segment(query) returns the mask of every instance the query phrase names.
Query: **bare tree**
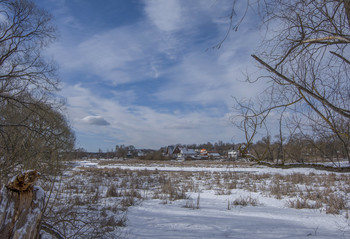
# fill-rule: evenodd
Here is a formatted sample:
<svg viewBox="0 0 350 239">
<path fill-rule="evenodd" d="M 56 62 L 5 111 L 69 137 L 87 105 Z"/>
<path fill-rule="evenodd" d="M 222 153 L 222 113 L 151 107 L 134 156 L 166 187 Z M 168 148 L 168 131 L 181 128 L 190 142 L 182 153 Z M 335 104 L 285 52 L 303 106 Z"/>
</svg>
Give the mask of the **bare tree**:
<svg viewBox="0 0 350 239">
<path fill-rule="evenodd" d="M 0 97 L 3 101 L 8 100 L 18 101 L 23 102 L 18 97 L 24 92 L 30 92 L 38 97 L 42 97 L 46 93 L 57 89 L 56 70 L 52 62 L 47 62 L 42 55 L 41 50 L 54 39 L 54 34 L 55 30 L 51 24 L 51 16 L 45 11 L 37 7 L 32 1 L 26 0 L 0 0 L 0 16 L 1 14 L 0 28 Z"/>
<path fill-rule="evenodd" d="M 0 120 L 0 137 L 1 179 L 6 181 L 11 175 L 22 169 L 35 168 L 40 171 L 44 165 L 48 169 L 48 163 L 56 162 L 62 156 L 65 151 L 70 151 L 74 142 L 74 137 L 59 107 L 61 106 L 52 93 L 58 90 L 58 82 L 55 65 L 42 56 L 42 51 L 55 37 L 55 30 L 51 23 L 51 16 L 46 11 L 39 8 L 30 0 L 0 0 Z"/>
<path fill-rule="evenodd" d="M 350 133 L 348 125 L 350 120 L 350 81 L 349 77 L 350 69 L 349 51 L 350 35 L 350 4 L 348 0 L 327 0 L 323 1 L 307 0 L 274 0 L 270 1 L 258 1 L 265 6 L 259 9 L 263 11 L 264 22 L 268 27 L 268 36 L 262 45 L 261 51 L 252 56 L 268 74 L 258 78 L 268 84 L 263 94 L 263 100 L 259 97 L 259 105 L 252 110 L 254 113 L 245 117 L 255 118 L 275 112 L 285 115 L 285 120 L 288 113 L 291 118 L 297 117 L 302 120 L 303 130 L 322 132 L 331 132 L 338 140 L 342 147 L 345 157 L 350 161 L 349 149 Z"/>
<path fill-rule="evenodd" d="M 3 105 L 0 109 L 1 116 L 0 123 L 2 125 L 2 131 L 0 131 L 0 157 L 4 160 L 1 160 L 0 165 L 1 178 L 5 181 L 9 178 L 17 174 L 22 170 L 35 169 L 39 171 L 43 174 L 56 174 L 60 166 L 61 162 L 65 157 L 67 152 L 72 152 L 74 145 L 75 138 L 64 116 L 58 111 L 53 109 L 51 105 L 44 104 L 40 102 L 36 102 L 32 99 L 32 104 L 28 105 L 23 105 L 19 103 L 8 105 Z M 30 102 L 30 99 L 25 99 L 25 101 Z"/>
<path fill-rule="evenodd" d="M 0 0 L 0 186 L 7 184 L 10 178 L 23 170 L 34 169 L 40 172 L 44 182 L 52 183 L 51 189 L 56 176 L 60 174 L 64 166 L 63 162 L 67 157 L 68 153 L 72 151 L 74 144 L 74 135 L 63 114 L 62 105 L 54 94 L 58 89 L 58 81 L 55 64 L 44 57 L 41 51 L 55 39 L 55 30 L 51 22 L 50 14 L 36 6 L 32 0 Z M 6 215 L 7 211 L 2 211 L 2 219 Z M 19 207 L 14 209 L 21 211 L 21 205 L 16 203 Z M 46 199 L 49 203 L 50 195 Z M 37 230 L 35 234 L 39 235 Z"/>
</svg>

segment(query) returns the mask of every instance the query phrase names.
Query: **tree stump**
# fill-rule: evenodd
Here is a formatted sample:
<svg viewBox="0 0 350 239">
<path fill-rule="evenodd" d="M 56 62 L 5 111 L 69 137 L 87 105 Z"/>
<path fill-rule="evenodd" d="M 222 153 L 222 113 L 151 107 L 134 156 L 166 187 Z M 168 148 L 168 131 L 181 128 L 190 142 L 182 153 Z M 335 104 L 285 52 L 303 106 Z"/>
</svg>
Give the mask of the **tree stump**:
<svg viewBox="0 0 350 239">
<path fill-rule="evenodd" d="M 42 188 L 33 185 L 39 177 L 39 174 L 35 171 L 31 171 L 18 176 L 1 190 L 0 199 L 0 238 L 8 239 L 36 239 L 40 237 L 41 222 L 45 199 L 45 194 Z"/>
</svg>

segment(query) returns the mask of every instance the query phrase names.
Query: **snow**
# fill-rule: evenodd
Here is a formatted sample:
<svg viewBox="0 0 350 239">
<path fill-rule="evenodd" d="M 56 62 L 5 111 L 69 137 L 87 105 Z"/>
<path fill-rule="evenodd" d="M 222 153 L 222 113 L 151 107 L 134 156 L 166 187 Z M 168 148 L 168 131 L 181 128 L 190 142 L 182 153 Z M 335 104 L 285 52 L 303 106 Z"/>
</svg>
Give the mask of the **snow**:
<svg viewBox="0 0 350 239">
<path fill-rule="evenodd" d="M 98 165 L 98 163 L 96 162 L 86 161 L 86 160 L 84 161 L 77 161 L 75 166 L 78 167 L 76 166 L 83 167 L 97 167 Z"/>
<path fill-rule="evenodd" d="M 125 230 L 130 238 L 259 238 L 263 239 L 282 238 L 307 238 L 311 236 L 319 238 L 350 238 L 349 221 L 340 215 L 331 215 L 315 209 L 293 209 L 286 206 L 287 201 L 263 196 L 259 193 L 254 193 L 238 189 L 232 191 L 232 195 L 215 195 L 214 191 L 203 191 L 200 195 L 200 209 L 185 208 L 187 199 L 171 202 L 164 202 L 160 200 L 146 200 L 140 205 L 128 208 L 128 224 Z M 217 172 L 242 172 L 262 174 L 267 173 L 286 175 L 296 173 L 307 174 L 311 173 L 320 174 L 327 174 L 327 172 L 308 168 L 280 169 L 261 167 L 247 168 L 223 167 L 159 167 L 139 166 L 121 165 L 115 166 L 102 166 L 108 168 L 117 167 L 123 169 L 138 170 L 185 171 L 198 172 L 202 171 Z M 260 205 L 254 207 L 228 206 L 234 199 L 247 196 L 256 198 Z M 192 199 L 196 205 L 197 194 L 193 193 Z"/>
<path fill-rule="evenodd" d="M 295 209 L 288 207 L 287 203 L 296 198 L 284 197 L 278 199 L 260 192 L 251 192 L 241 188 L 232 189 L 229 195 L 217 195 L 215 187 L 210 190 L 202 185 L 198 185 L 198 191 L 188 193 L 189 198 L 175 201 L 146 198 L 139 204 L 129 207 L 127 213 L 127 225 L 121 229 L 123 235 L 127 238 L 138 238 L 142 239 L 153 238 L 168 238 L 252 238 L 268 239 L 279 238 L 283 239 L 304 238 L 319 238 L 323 239 L 340 238 L 350 238 L 350 220 L 345 217 L 345 211 L 338 215 L 326 214 L 324 209 Z M 272 174 L 288 175 L 296 173 L 308 175 L 313 174 L 333 174 L 340 175 L 345 173 L 336 173 L 307 168 L 295 168 L 287 169 L 269 168 L 264 166 L 240 167 L 234 165 L 221 165 L 195 166 L 151 165 L 122 163 L 102 165 L 95 161 L 79 161 L 74 170 L 79 170 L 80 167 L 106 169 L 116 168 L 137 171 L 145 170 L 163 172 L 232 172 L 252 174 Z M 257 200 L 257 206 L 235 206 L 231 203 L 236 199 L 248 197 Z M 199 209 L 195 208 L 199 197 Z M 264 182 L 269 183 L 269 179 Z"/>
<path fill-rule="evenodd" d="M 45 191 L 39 186 L 34 186 L 33 192 L 34 190 L 35 194 L 35 199 L 37 202 L 44 201 L 45 199 Z"/>
<path fill-rule="evenodd" d="M 350 234 L 342 229 L 350 227 L 343 217 L 324 214 L 318 211 L 312 210 L 301 210 L 286 208 L 279 203 L 274 204 L 278 199 L 266 200 L 260 196 L 259 200 L 263 201 L 264 203 L 255 207 L 251 206 L 245 207 L 238 206 L 227 209 L 228 202 L 226 201 L 233 196 L 215 196 L 210 192 L 205 192 L 200 195 L 200 209 L 196 209 L 184 208 L 185 200 L 172 202 L 171 204 L 165 204 L 160 200 L 149 200 L 145 201 L 140 205 L 128 208 L 128 219 L 129 223 L 125 229 L 130 238 L 221 238 L 259 238 L 263 239 L 282 238 L 307 238 L 314 235 L 318 238 L 348 238 Z"/>
<path fill-rule="evenodd" d="M 103 168 L 116 168 L 134 170 L 148 170 L 152 171 L 156 170 L 161 171 L 170 171 L 177 172 L 175 171 L 192 172 L 199 172 L 203 171 L 210 172 L 239 172 L 254 173 L 261 174 L 268 173 L 285 175 L 297 173 L 306 174 L 312 173 L 319 174 L 328 174 L 330 172 L 324 171 L 318 170 L 311 168 L 293 168 L 285 169 L 273 168 L 269 168 L 264 166 L 250 167 L 177 167 L 167 166 L 163 167 L 151 166 L 141 166 L 119 165 L 105 165 L 101 166 L 93 163 L 87 165 L 94 165 L 94 167 Z"/>
</svg>

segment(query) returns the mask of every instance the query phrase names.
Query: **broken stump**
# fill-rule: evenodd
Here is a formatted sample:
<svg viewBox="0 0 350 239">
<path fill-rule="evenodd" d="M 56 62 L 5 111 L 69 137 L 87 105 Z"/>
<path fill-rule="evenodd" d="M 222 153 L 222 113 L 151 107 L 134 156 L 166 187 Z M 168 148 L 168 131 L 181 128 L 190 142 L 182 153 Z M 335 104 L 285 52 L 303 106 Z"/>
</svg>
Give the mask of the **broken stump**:
<svg viewBox="0 0 350 239">
<path fill-rule="evenodd" d="M 5 239 L 36 239 L 40 237 L 40 230 L 45 198 L 45 194 L 42 188 L 34 185 L 40 175 L 35 171 L 30 171 L 18 176 L 2 189 L 0 193 L 0 238 Z"/>
</svg>

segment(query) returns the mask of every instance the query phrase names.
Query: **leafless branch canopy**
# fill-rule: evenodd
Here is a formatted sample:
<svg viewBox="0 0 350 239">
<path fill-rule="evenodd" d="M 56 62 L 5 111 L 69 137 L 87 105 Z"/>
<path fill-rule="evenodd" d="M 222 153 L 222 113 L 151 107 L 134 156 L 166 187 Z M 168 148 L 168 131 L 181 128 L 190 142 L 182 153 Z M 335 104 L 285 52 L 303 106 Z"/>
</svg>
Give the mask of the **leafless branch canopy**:
<svg viewBox="0 0 350 239">
<path fill-rule="evenodd" d="M 259 78 L 268 84 L 264 92 L 263 101 L 260 100 L 258 106 L 250 117 L 259 117 L 264 113 L 277 112 L 289 115 L 288 119 L 303 118 L 304 130 L 313 131 L 323 135 L 327 132 L 336 136 L 346 152 L 346 156 L 349 160 L 350 131 L 345 125 L 350 125 L 350 53 L 349 48 L 350 44 L 350 2 L 346 0 L 327 0 L 323 1 L 307 0 L 297 0 L 293 1 L 285 0 L 273 0 L 271 1 L 261 1 L 264 5 L 264 23 L 268 25 L 267 39 L 263 43 L 261 50 L 252 56 L 261 68 L 267 71 L 269 75 Z M 300 129 L 300 121 L 295 121 Z"/>
<path fill-rule="evenodd" d="M 58 81 L 55 64 L 45 58 L 42 54 L 42 50 L 55 39 L 55 30 L 51 22 L 51 15 L 38 7 L 30 0 L 0 0 L 0 160 L 0 185 L 1 180 L 16 173 L 14 169 L 18 170 L 22 168 L 32 167 L 38 170 L 49 162 L 65 150 L 70 148 L 74 142 L 74 137 L 60 109 L 62 105 L 53 95 L 58 89 Z"/>
</svg>

